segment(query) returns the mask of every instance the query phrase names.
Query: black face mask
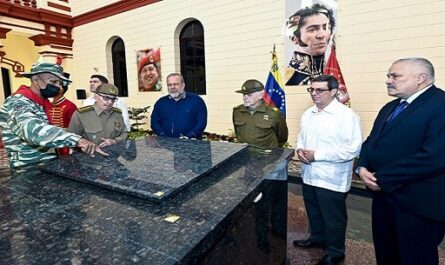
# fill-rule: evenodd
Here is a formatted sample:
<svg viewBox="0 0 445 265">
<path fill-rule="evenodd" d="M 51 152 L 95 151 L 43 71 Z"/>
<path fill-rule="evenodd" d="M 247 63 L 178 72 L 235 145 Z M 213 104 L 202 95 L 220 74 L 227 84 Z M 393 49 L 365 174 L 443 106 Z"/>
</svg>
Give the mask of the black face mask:
<svg viewBox="0 0 445 265">
<path fill-rule="evenodd" d="M 46 99 L 51 98 L 57 95 L 58 95 L 59 91 L 60 91 L 60 87 L 51 84 L 47 84 L 45 89 L 40 89 L 40 90 L 42 97 Z"/>
</svg>

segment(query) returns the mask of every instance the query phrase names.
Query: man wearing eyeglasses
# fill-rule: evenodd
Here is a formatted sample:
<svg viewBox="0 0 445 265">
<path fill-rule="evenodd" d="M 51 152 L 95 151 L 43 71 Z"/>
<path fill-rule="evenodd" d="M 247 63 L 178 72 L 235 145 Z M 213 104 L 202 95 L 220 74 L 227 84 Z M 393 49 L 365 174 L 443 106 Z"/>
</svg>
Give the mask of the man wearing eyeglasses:
<svg viewBox="0 0 445 265">
<path fill-rule="evenodd" d="M 109 83 L 108 79 L 103 75 L 98 74 L 95 74 L 91 75 L 89 83 L 90 83 L 90 91 L 92 94 L 89 98 L 85 99 L 83 103 L 83 106 L 89 106 L 94 104 L 95 100 L 95 92 L 98 87 L 103 84 Z M 121 110 L 127 130 L 129 131 L 131 130 L 131 126 L 129 116 L 128 109 L 123 99 L 118 97 L 115 101 L 113 106 Z"/>
<path fill-rule="evenodd" d="M 315 105 L 304 112 L 302 116 L 296 146 L 297 154 L 302 163 L 303 197 L 308 217 L 311 234 L 307 239 L 296 240 L 292 243 L 296 246 L 305 248 L 324 247 L 325 254 L 317 264 L 338 264 L 345 258 L 345 238 L 347 222 L 346 199 L 351 184 L 353 160 L 358 156 L 362 140 L 359 116 L 349 108 L 338 102 L 336 98 L 338 92 L 339 82 L 331 75 L 322 75 L 313 79 L 311 86 L 307 89 Z"/>
<path fill-rule="evenodd" d="M 120 109 L 113 107 L 119 93 L 117 87 L 112 84 L 107 83 L 99 86 L 95 92 L 95 101 L 94 105 L 81 108 L 73 115 L 68 131 L 81 135 L 87 139 L 102 147 L 112 145 L 123 142 L 127 139 L 128 132 L 123 119 L 122 112 Z"/>
<path fill-rule="evenodd" d="M 97 152 L 107 156 L 97 145 L 78 135 L 67 132 L 63 129 L 52 125 L 53 121 L 50 112 L 52 105 L 48 99 L 57 95 L 62 87 L 62 83 L 71 83 L 69 79 L 63 76 L 63 69 L 60 65 L 49 63 L 34 63 L 30 72 L 21 73 L 21 75 L 30 79 L 31 83 L 29 86 L 22 85 L 15 93 L 7 98 L 0 110 L 0 128 L 2 132 L 2 140 L 8 153 L 9 162 L 12 168 L 40 162 L 49 159 L 56 158 L 54 148 L 68 147 L 79 147 L 84 152 L 93 156 Z"/>
</svg>

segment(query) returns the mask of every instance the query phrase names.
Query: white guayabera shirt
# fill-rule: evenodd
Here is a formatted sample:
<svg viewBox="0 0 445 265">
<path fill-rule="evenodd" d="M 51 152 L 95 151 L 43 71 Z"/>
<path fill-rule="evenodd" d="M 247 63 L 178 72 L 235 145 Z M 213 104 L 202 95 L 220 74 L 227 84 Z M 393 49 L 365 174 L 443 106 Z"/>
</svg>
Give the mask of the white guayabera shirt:
<svg viewBox="0 0 445 265">
<path fill-rule="evenodd" d="M 360 119 L 356 113 L 336 100 L 334 100 L 319 113 L 316 106 L 311 107 L 304 112 L 301 119 L 299 136 L 297 138 L 296 149 L 307 149 L 315 151 L 314 156 L 315 161 L 308 165 L 303 163 L 302 166 L 302 177 L 305 184 L 339 192 L 345 192 L 349 191 L 351 184 L 353 160 L 359 155 L 362 142 Z"/>
</svg>

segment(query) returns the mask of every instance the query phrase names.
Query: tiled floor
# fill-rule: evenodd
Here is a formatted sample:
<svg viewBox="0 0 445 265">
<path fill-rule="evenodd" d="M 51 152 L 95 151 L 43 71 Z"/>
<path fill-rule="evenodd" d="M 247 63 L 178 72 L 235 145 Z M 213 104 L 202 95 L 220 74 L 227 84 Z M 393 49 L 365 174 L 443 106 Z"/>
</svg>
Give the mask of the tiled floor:
<svg viewBox="0 0 445 265">
<path fill-rule="evenodd" d="M 371 204 L 371 199 L 361 196 L 349 194 L 347 199 L 348 213 L 348 224 L 346 246 L 346 258 L 343 264 L 348 265 L 360 265 L 375 264 L 374 248 L 372 243 L 370 214 Z M 313 249 L 309 250 L 295 247 L 292 244 L 293 240 L 307 238 L 307 218 L 301 193 L 301 185 L 290 183 L 288 195 L 288 255 L 291 265 L 310 264 L 315 264 L 322 256 L 324 252 L 320 249 Z M 441 243 L 440 254 L 440 265 L 445 265 L 445 241 Z"/>
</svg>

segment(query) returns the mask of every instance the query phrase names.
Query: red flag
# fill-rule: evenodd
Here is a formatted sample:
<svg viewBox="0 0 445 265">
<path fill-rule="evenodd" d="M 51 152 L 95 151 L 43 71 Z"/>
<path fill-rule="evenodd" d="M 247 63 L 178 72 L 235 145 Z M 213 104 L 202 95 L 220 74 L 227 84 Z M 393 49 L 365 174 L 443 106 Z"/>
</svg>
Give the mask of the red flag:
<svg viewBox="0 0 445 265">
<path fill-rule="evenodd" d="M 331 53 L 325 66 L 323 71 L 325 75 L 326 74 L 334 76 L 339 82 L 339 93 L 338 98 L 340 102 L 344 104 L 348 102 L 350 98 L 349 97 L 344 79 L 338 62 L 336 56 L 335 45 L 332 45 Z"/>
</svg>

